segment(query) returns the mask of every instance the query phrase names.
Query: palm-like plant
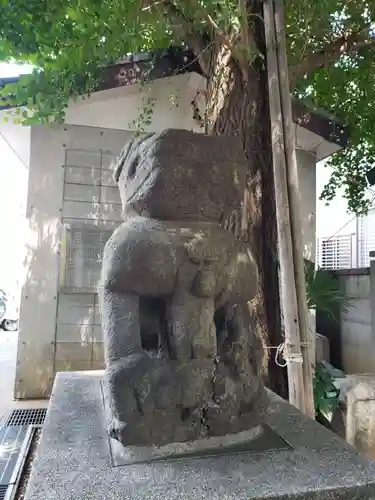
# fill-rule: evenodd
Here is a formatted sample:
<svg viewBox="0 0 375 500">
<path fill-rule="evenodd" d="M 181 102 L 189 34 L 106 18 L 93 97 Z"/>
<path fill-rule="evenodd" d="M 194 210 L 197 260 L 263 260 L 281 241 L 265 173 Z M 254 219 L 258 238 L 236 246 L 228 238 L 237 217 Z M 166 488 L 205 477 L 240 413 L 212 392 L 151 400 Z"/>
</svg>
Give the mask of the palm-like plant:
<svg viewBox="0 0 375 500">
<path fill-rule="evenodd" d="M 351 305 L 350 299 L 340 287 L 338 282 L 329 271 L 315 267 L 315 263 L 305 258 L 305 277 L 306 283 L 307 305 L 310 310 L 318 310 L 327 313 L 330 317 L 336 321 L 338 321 L 338 311 L 340 310 L 346 313 Z"/>
</svg>

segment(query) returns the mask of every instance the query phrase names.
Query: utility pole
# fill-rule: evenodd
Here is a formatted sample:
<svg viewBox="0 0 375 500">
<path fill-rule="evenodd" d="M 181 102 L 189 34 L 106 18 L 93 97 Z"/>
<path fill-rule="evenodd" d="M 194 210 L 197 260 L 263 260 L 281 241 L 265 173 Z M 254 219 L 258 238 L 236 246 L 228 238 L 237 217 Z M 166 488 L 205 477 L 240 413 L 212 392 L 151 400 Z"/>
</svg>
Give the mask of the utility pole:
<svg viewBox="0 0 375 500">
<path fill-rule="evenodd" d="M 279 253 L 281 288 L 283 299 L 285 334 L 284 356 L 287 364 L 290 402 L 311 418 L 315 418 L 312 381 L 313 371 L 313 340 L 309 332 L 302 238 L 302 224 L 300 214 L 300 198 L 292 116 L 286 50 L 283 0 L 265 0 L 264 5 L 264 12 L 269 90 L 269 99 L 271 123 L 273 161 Z"/>
</svg>

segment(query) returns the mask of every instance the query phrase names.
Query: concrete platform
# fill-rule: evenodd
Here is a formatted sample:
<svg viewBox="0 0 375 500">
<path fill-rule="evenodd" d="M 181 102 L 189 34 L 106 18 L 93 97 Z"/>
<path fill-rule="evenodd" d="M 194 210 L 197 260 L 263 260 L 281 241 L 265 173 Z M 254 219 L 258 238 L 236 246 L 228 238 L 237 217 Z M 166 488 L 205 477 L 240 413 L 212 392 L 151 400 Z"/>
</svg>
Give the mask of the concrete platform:
<svg viewBox="0 0 375 500">
<path fill-rule="evenodd" d="M 40 444 L 27 491 L 26 500 L 186 500 L 198 500 L 299 499 L 375 499 L 375 463 L 360 456 L 340 438 L 318 424 L 304 417 L 294 408 L 273 394 L 269 394 L 269 405 L 264 414 L 264 425 L 278 435 L 289 446 L 269 447 L 261 450 L 227 451 L 223 449 L 219 455 L 195 456 L 153 461 L 128 465 L 114 466 L 110 443 L 106 430 L 101 372 L 71 373 L 57 374 Z"/>
</svg>

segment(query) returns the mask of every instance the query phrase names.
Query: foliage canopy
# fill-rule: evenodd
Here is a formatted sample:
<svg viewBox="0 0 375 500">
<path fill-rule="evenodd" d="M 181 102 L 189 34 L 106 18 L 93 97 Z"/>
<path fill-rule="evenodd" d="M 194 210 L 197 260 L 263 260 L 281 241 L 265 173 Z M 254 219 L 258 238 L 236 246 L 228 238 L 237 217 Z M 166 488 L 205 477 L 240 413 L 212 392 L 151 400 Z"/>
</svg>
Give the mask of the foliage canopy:
<svg viewBox="0 0 375 500">
<path fill-rule="evenodd" d="M 159 49 L 186 44 L 198 55 L 212 44 L 223 43 L 245 55 L 248 65 L 260 54 L 251 53 L 251 33 L 254 16 L 251 6 L 259 0 L 0 0 L 0 60 L 26 62 L 35 65 L 34 73 L 23 78 L 21 83 L 6 86 L 1 92 L 9 105 L 27 105 L 28 109 L 21 112 L 20 120 L 27 122 L 47 122 L 51 119 L 62 121 L 68 100 L 94 91 L 100 77 L 101 68 L 122 59 L 126 54 Z M 375 156 L 375 39 L 374 33 L 375 0 L 286 0 L 286 23 L 291 86 L 295 95 L 308 99 L 315 105 L 334 114 L 348 124 L 350 131 L 350 146 L 333 157 L 330 162 L 334 167 L 334 173 L 322 196 L 327 200 L 332 200 L 338 187 L 344 187 L 351 211 L 365 211 L 368 204 L 365 197 L 366 185 L 365 173 L 372 167 L 372 160 Z M 243 35 L 245 26 L 247 35 Z"/>
</svg>

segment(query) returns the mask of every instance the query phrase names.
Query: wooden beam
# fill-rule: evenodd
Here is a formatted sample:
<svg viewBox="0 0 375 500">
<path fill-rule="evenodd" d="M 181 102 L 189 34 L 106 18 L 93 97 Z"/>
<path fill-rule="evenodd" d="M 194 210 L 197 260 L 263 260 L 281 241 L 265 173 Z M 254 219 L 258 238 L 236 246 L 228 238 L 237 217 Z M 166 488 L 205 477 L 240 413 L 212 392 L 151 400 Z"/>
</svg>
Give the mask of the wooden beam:
<svg viewBox="0 0 375 500">
<path fill-rule="evenodd" d="M 290 402 L 312 418 L 315 417 L 314 404 L 312 396 L 312 374 L 310 362 L 308 319 L 304 271 L 302 236 L 302 225 L 300 217 L 300 208 L 297 165 L 295 152 L 292 114 L 285 46 L 285 38 L 282 0 L 266 0 L 264 4 L 265 34 L 266 34 L 269 93 L 276 206 L 277 218 L 281 289 L 283 298 L 282 305 L 284 315 L 285 337 L 284 354 L 288 372 L 289 397 Z"/>
<path fill-rule="evenodd" d="M 309 327 L 304 262 L 304 251 L 301 215 L 301 199 L 299 187 L 298 170 L 295 149 L 295 141 L 290 92 L 287 59 L 283 0 L 274 0 L 274 16 L 276 39 L 281 109 L 284 133 L 284 147 L 286 158 L 287 178 L 293 250 L 295 281 L 299 320 L 300 336 L 300 347 L 302 354 L 303 385 L 305 400 L 305 412 L 310 418 L 315 419 L 315 412 L 313 390 L 313 371 L 315 347 L 315 332 L 310 332 Z"/>
</svg>

